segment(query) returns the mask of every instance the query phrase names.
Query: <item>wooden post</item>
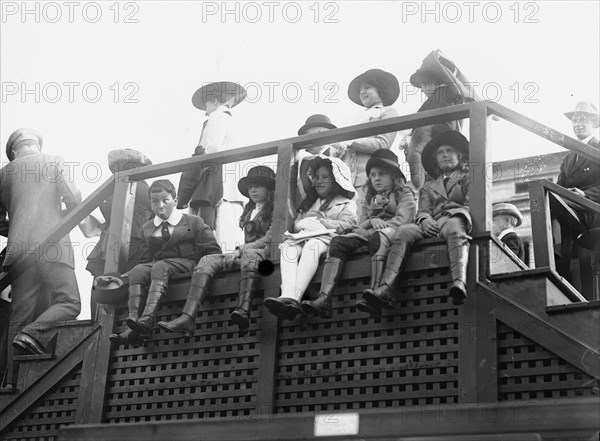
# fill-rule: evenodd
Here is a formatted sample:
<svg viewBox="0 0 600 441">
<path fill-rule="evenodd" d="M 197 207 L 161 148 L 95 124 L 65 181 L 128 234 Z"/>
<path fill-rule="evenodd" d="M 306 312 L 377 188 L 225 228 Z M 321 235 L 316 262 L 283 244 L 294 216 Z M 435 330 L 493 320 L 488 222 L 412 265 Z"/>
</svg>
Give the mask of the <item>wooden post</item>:
<svg viewBox="0 0 600 441">
<path fill-rule="evenodd" d="M 110 359 L 111 344 L 109 337 L 113 330 L 115 315 L 115 305 L 100 305 L 98 309 L 98 321 L 100 328 L 95 338 L 86 351 L 83 360 L 81 380 L 81 386 L 78 398 L 80 405 L 75 416 L 75 424 L 86 424 L 101 423 L 102 419 L 106 386 Z M 120 178 L 115 174 L 116 181 L 113 199 L 106 254 L 105 273 L 118 271 L 120 260 L 128 258 L 129 245 L 137 182 L 129 182 L 128 177 Z"/>
<path fill-rule="evenodd" d="M 552 241 L 551 222 L 549 203 L 549 198 L 545 188 L 541 182 L 532 182 L 529 186 L 530 203 L 531 223 L 536 268 L 549 267 L 555 269 L 554 249 Z"/>
<path fill-rule="evenodd" d="M 492 178 L 493 174 L 492 169 L 492 163 L 488 161 L 487 148 L 487 129 L 488 111 L 486 102 L 478 102 L 470 109 L 470 150 L 469 154 L 470 172 L 469 201 L 470 212 L 472 220 L 474 233 L 478 233 L 491 230 L 491 196 Z"/>
<path fill-rule="evenodd" d="M 273 227 L 271 247 L 271 255 L 273 261 L 278 262 L 280 257 L 279 245 L 282 241 L 282 234 L 290 227 L 293 220 L 293 211 L 290 199 L 290 187 L 296 183 L 296 176 L 292 176 L 294 151 L 292 144 L 285 144 L 278 147 L 278 154 L 274 209 L 272 223 Z"/>
</svg>

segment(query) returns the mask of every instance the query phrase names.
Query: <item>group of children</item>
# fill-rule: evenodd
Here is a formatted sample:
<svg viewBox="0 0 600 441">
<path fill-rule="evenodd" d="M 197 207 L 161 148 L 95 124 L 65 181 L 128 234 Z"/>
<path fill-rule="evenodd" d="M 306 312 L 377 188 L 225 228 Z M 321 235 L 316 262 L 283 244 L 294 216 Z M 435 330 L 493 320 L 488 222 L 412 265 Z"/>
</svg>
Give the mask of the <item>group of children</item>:
<svg viewBox="0 0 600 441">
<path fill-rule="evenodd" d="M 366 165 L 367 178 L 359 216 L 348 167 L 338 158 L 318 155 L 309 163 L 307 174 L 311 184 L 298 208 L 293 231 L 286 233 L 280 245 L 281 297 L 264 299 L 264 307 L 280 319 L 293 319 L 299 314 L 310 314 L 328 318 L 332 317 L 332 294 L 342 274 L 344 262 L 352 253 L 365 247 L 371 255 L 371 284 L 356 305 L 359 310 L 378 316 L 383 308 L 394 308 L 394 286 L 410 245 L 422 238 L 440 236 L 447 240 L 452 280 L 449 292 L 455 305 L 461 305 L 466 297 L 466 265 L 468 257 L 468 236 L 471 226 L 468 204 L 468 141 L 459 131 L 447 130 L 434 137 L 423 150 L 422 163 L 431 178 L 421 189 L 417 213 L 416 193 L 402 172 L 397 156 L 389 150 L 378 150 L 371 155 Z M 142 226 L 142 254 L 145 261 L 128 271 L 129 291 L 127 328 L 109 338 L 117 344 L 138 344 L 151 335 L 156 324 L 166 331 L 194 335 L 196 314 L 209 293 L 211 281 L 219 271 L 241 269 L 238 307 L 231 313 L 231 320 L 243 330 L 249 327 L 252 300 L 260 284 L 259 264 L 269 258 L 272 237 L 271 231 L 275 175 L 269 167 L 257 166 L 238 182 L 239 191 L 249 200 L 238 223 L 245 233 L 245 242 L 234 253 L 222 254 L 211 229 L 200 218 L 177 211 L 176 189 L 167 179 L 152 182 L 149 193 L 154 218 Z M 156 323 L 155 309 L 166 292 L 171 275 L 193 272 L 188 296 L 181 316 L 169 322 Z M 322 255 L 325 261 L 319 297 L 312 301 L 302 301 L 303 294 L 317 271 Z M 95 280 L 105 281 L 113 276 L 101 276 Z"/>
</svg>

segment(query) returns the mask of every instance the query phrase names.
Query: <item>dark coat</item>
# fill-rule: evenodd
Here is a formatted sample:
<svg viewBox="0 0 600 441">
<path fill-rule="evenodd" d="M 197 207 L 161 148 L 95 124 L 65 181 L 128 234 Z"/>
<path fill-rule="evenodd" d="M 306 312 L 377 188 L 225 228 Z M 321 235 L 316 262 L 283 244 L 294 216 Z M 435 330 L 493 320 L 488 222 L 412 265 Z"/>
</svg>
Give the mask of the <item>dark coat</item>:
<svg viewBox="0 0 600 441">
<path fill-rule="evenodd" d="M 146 262 L 162 260 L 172 258 L 186 258 L 198 262 L 202 256 L 213 254 L 221 254 L 222 252 L 211 229 L 203 221 L 200 217 L 184 214 L 179 223 L 175 226 L 170 239 L 165 243 L 161 237 L 153 237 L 152 235 L 156 228 L 153 221 L 146 222 L 142 227 L 142 234 L 143 238 L 142 249 L 142 261 Z"/>
<path fill-rule="evenodd" d="M 576 187 L 585 192 L 587 198 L 597 203 L 600 203 L 600 165 L 574 152 L 565 155 L 560 167 L 560 172 L 557 181 L 558 185 L 568 188 Z M 600 148 L 600 142 L 597 138 L 593 137 L 589 140 L 588 144 L 596 148 Z"/>
<path fill-rule="evenodd" d="M 454 171 L 451 175 L 447 185 L 447 191 L 442 181 L 445 175 L 441 174 L 434 180 L 426 182 L 420 192 L 419 197 L 418 214 L 417 212 L 416 219 L 419 223 L 426 218 L 437 220 L 444 216 L 463 215 L 467 221 L 467 233 L 472 227 L 472 223 L 469 211 L 469 172 Z"/>
<path fill-rule="evenodd" d="M 119 272 L 124 273 L 140 262 L 141 257 L 141 248 L 143 240 L 141 228 L 143 224 L 150 220 L 153 215 L 150 203 L 149 194 L 149 185 L 144 181 L 138 181 L 136 188 L 136 192 L 132 222 L 129 249 L 128 261 L 119 263 Z M 85 269 L 95 276 L 104 274 L 108 233 L 112 208 L 112 195 L 98 207 L 106 221 L 102 228 L 101 236 L 90 254 L 87 258 L 88 263 Z"/>
<path fill-rule="evenodd" d="M 272 230 L 271 232 L 272 216 L 267 218 L 266 218 L 261 215 L 263 210 L 257 214 L 254 219 L 250 219 L 251 211 L 246 214 L 244 221 L 240 223 L 244 231 L 246 248 L 263 248 L 270 245 Z"/>
<path fill-rule="evenodd" d="M 514 232 L 511 232 L 503 236 L 501 240 L 519 259 L 524 260 L 525 253 L 523 243 L 520 237 Z"/>
<path fill-rule="evenodd" d="M 456 85 L 451 84 L 449 85 L 442 85 L 436 88 L 434 92 L 417 111 L 420 112 L 437 109 L 464 103 L 465 99 Z M 461 121 L 449 121 L 444 123 L 439 123 L 436 125 L 445 126 L 452 130 L 461 130 Z"/>
<path fill-rule="evenodd" d="M 600 165 L 574 152 L 571 152 L 565 156 L 561 164 L 557 184 L 567 188 L 577 187 L 584 192 L 586 197 L 596 203 L 600 203 Z M 597 227 L 600 222 L 600 214 L 574 207 L 585 225 L 589 228 Z M 597 138 L 593 137 L 588 142 L 587 144 L 600 149 L 600 143 Z"/>
<path fill-rule="evenodd" d="M 209 162 L 196 165 L 193 169 L 182 172 L 177 194 L 178 200 L 177 208 L 181 209 L 187 204 L 196 209 L 203 203 L 208 203 L 213 206 L 217 206 L 223 196 L 223 189 L 222 168 L 221 163 Z M 198 152 L 191 156 L 197 156 L 204 153 Z"/>
</svg>

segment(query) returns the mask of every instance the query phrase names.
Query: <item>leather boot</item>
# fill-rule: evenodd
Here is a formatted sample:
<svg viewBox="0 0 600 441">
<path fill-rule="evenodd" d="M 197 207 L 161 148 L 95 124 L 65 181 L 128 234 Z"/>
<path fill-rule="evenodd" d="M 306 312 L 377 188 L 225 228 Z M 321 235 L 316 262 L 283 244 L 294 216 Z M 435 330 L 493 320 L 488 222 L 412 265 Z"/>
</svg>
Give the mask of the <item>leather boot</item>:
<svg viewBox="0 0 600 441">
<path fill-rule="evenodd" d="M 469 251 L 469 246 L 467 238 L 452 233 L 447 239 L 448 253 L 452 283 L 449 290 L 449 295 L 451 296 L 453 305 L 458 306 L 463 305 L 467 295 L 466 289 L 468 257 Z"/>
<path fill-rule="evenodd" d="M 319 294 L 318 298 L 313 301 L 305 301 L 301 302 L 301 306 L 304 312 L 309 315 L 316 315 L 325 319 L 332 319 L 332 298 L 333 292 L 338 283 L 343 271 L 344 264 L 344 260 L 334 257 L 328 257 L 325 261 L 325 265 Z"/>
<path fill-rule="evenodd" d="M 139 284 L 135 284 L 129 286 L 128 308 L 129 314 L 126 320 L 134 320 L 138 318 L 139 310 L 143 289 L 143 285 Z M 109 336 L 110 341 L 119 345 L 123 345 L 130 344 L 136 346 L 143 344 L 143 339 L 139 333 L 132 331 L 128 326 L 125 330 L 118 334 L 114 333 Z"/>
<path fill-rule="evenodd" d="M 154 313 L 156 308 L 157 307 L 162 296 L 166 293 L 167 283 L 161 280 L 152 280 L 150 285 L 145 308 L 141 317 L 137 319 L 128 318 L 126 321 L 127 326 L 131 329 L 138 332 L 143 337 L 150 337 L 156 322 Z"/>
<path fill-rule="evenodd" d="M 394 244 L 390 249 L 382 279 L 381 284 L 378 288 L 365 290 L 363 294 L 363 299 L 367 305 L 359 300 L 356 304 L 357 309 L 371 313 L 370 309 L 376 311 L 381 308 L 388 309 L 394 309 L 395 297 L 392 288 L 396 281 L 405 256 L 408 249 L 408 244 L 404 242 L 399 242 Z"/>
<path fill-rule="evenodd" d="M 242 278 L 240 281 L 240 288 L 238 296 L 238 307 L 231 313 L 230 320 L 242 331 L 249 329 L 250 320 L 250 316 L 252 305 L 252 301 L 258 289 L 260 282 L 260 277 L 256 274 L 242 274 Z"/>
<path fill-rule="evenodd" d="M 212 279 L 211 275 L 203 273 L 198 273 L 193 275 L 192 282 L 181 315 L 170 322 L 161 321 L 156 324 L 163 329 L 170 332 L 183 333 L 186 338 L 192 337 L 195 332 L 195 320 L 200 307 L 207 295 L 210 285 Z"/>
<path fill-rule="evenodd" d="M 381 281 L 385 267 L 386 256 L 371 256 L 371 273 L 370 290 L 375 290 L 381 285 Z M 365 299 L 361 299 L 356 302 L 355 306 L 360 310 L 368 313 L 372 315 L 377 316 L 381 315 L 381 308 L 377 305 L 372 305 L 368 303 Z"/>
</svg>

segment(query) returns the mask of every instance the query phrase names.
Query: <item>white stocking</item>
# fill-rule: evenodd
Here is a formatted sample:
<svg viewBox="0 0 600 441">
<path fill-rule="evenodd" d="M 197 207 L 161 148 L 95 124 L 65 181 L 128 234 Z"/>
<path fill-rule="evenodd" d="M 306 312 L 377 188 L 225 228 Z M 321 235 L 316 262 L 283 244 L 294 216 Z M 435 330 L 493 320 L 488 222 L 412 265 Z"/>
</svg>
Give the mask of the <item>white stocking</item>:
<svg viewBox="0 0 600 441">
<path fill-rule="evenodd" d="M 285 243 L 281 245 L 280 269 L 281 277 L 281 297 L 296 298 L 295 290 L 299 256 L 301 252 L 302 248 L 300 245 L 292 245 Z"/>
<path fill-rule="evenodd" d="M 318 269 L 320 256 L 326 253 L 329 247 L 329 246 L 317 239 L 310 239 L 304 245 L 298 266 L 296 280 L 296 285 L 295 298 L 299 302 L 307 288 Z"/>
</svg>

